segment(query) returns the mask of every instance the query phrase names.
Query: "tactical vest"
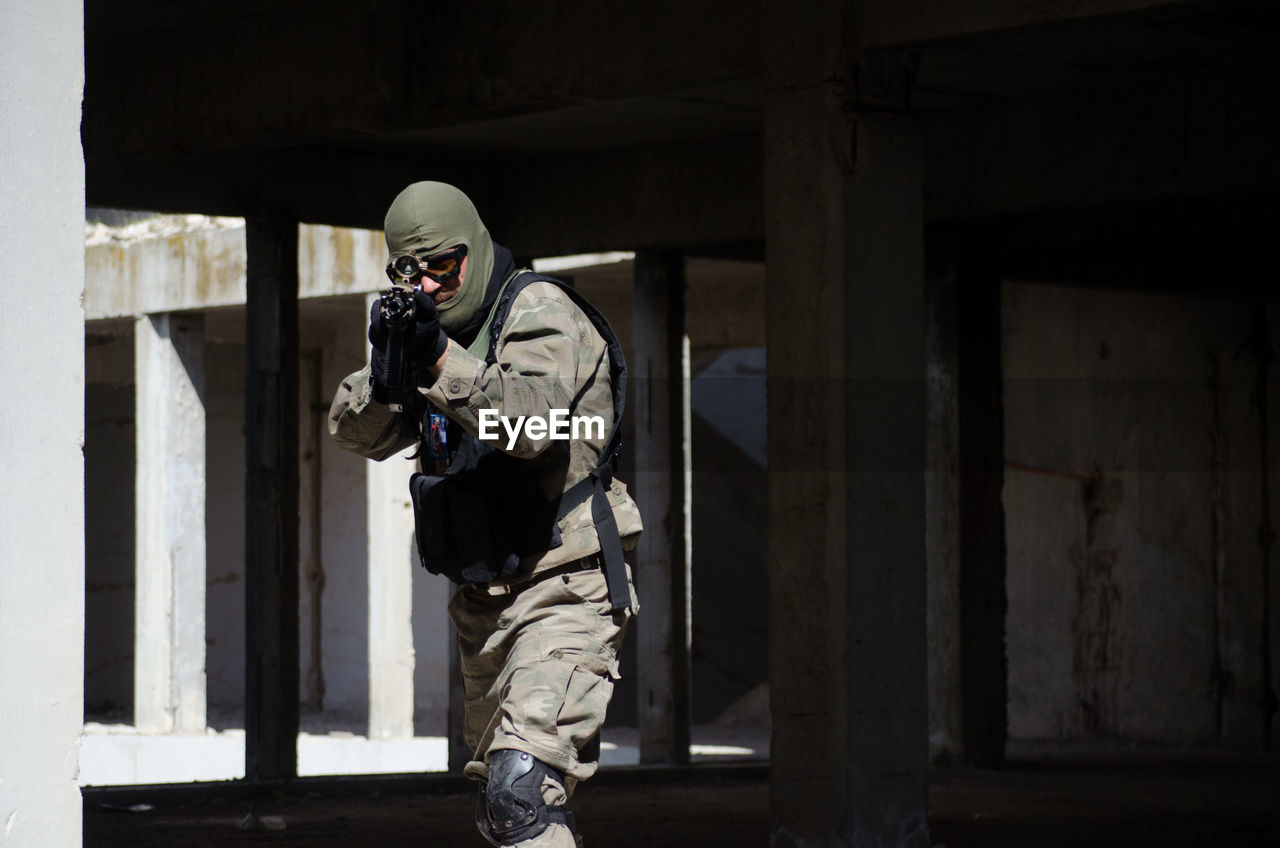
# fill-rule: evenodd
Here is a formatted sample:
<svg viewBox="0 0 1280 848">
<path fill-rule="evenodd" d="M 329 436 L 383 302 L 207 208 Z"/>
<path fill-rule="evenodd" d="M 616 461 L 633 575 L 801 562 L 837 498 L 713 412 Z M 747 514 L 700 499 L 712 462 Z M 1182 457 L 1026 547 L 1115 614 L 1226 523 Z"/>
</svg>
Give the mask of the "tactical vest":
<svg viewBox="0 0 1280 848">
<path fill-rule="evenodd" d="M 419 555 L 424 568 L 462 585 L 506 581 L 519 576 L 522 559 L 560 547 L 559 520 L 590 498 L 593 523 L 597 531 L 612 610 L 622 610 L 631 604 L 620 535 L 607 495 L 619 460 L 621 437 L 620 426 L 625 405 L 626 367 L 621 345 L 604 316 L 577 291 L 555 278 L 526 271 L 517 273 L 504 286 L 485 327 L 481 328 L 477 346 L 487 337 L 486 368 L 495 364 L 498 339 L 514 300 L 525 287 L 539 281 L 558 286 L 590 320 L 607 345 L 613 405 L 613 425 L 599 461 L 588 476 L 548 502 L 531 472 L 530 461 L 516 458 L 454 425 L 448 437 L 449 465 L 442 474 L 414 473 L 410 482 Z M 430 436 L 429 426 L 424 422 L 423 442 Z M 425 443 L 421 455 L 429 455 Z"/>
</svg>

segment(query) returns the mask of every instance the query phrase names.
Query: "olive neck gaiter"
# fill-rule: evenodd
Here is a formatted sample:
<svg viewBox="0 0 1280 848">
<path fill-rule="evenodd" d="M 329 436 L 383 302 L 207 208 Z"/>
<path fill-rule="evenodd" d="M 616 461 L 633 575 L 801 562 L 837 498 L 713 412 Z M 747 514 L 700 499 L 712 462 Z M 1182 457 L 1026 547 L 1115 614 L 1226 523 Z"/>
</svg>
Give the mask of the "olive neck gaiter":
<svg viewBox="0 0 1280 848">
<path fill-rule="evenodd" d="M 410 251 L 423 255 L 437 252 L 464 243 L 467 247 L 466 269 L 459 292 L 454 297 L 438 306 L 441 328 L 455 339 L 479 315 L 483 318 L 482 307 L 494 268 L 494 245 L 472 202 L 462 191 L 445 183 L 426 181 L 412 184 L 398 194 L 387 212 L 384 228 L 389 254 Z"/>
</svg>

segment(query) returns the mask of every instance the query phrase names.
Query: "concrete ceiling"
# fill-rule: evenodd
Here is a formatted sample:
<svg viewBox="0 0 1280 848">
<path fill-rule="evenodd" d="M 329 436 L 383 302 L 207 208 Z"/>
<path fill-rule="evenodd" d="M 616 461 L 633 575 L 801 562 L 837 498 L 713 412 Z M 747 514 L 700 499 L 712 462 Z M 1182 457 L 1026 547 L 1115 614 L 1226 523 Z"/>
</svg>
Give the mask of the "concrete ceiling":
<svg viewBox="0 0 1280 848">
<path fill-rule="evenodd" d="M 178 3 L 159 0 L 86 0 L 85 142 L 89 205 L 234 214 L 284 203 L 306 220 L 376 226 L 391 192 L 410 178 L 450 178 L 482 198 L 514 171 L 573 172 L 588 154 L 595 170 L 648 167 L 670 150 L 673 164 L 689 160 L 704 173 L 685 175 L 675 164 L 659 171 L 671 186 L 688 181 L 688 195 L 673 194 L 672 205 L 697 201 L 692 192 L 740 182 L 745 171 L 759 171 L 765 105 L 763 12 L 756 2 L 658 0 L 645 4 L 569 4 L 435 3 L 383 0 L 354 4 L 324 0 L 281 0 Z M 958 1 L 905 12 L 921 4 L 865 3 L 860 7 L 868 49 L 910 53 L 919 58 L 912 107 L 922 112 L 951 110 L 1225 66 L 1274 66 L 1280 56 L 1280 15 L 1274 2 L 1150 2 L 1115 0 L 1053 5 Z M 946 33 L 956 22 L 982 21 L 991 31 Z M 645 174 L 634 174 L 615 191 L 645 190 Z"/>
<path fill-rule="evenodd" d="M 1236 3 L 1212 9 L 1181 10 L 1153 16 L 1135 16 L 999 33 L 919 46 L 921 61 L 912 107 L 928 111 L 1027 98 L 1071 89 L 1101 89 L 1143 81 L 1156 81 L 1174 74 L 1248 67 L 1274 68 L 1280 60 L 1280 5 L 1272 3 Z"/>
</svg>

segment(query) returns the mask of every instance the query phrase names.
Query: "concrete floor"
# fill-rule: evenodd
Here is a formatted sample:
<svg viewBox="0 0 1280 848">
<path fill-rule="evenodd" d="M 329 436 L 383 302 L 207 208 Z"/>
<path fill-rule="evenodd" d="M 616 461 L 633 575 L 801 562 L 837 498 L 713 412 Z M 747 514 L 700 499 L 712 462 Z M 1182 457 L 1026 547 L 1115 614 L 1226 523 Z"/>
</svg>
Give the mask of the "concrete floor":
<svg viewBox="0 0 1280 848">
<path fill-rule="evenodd" d="M 79 784 L 83 787 L 237 780 L 244 777 L 244 730 L 236 728 L 199 734 L 143 734 L 130 725 L 86 723 L 80 758 Z M 300 733 L 298 739 L 298 772 L 299 776 L 392 774 L 426 772 L 444 773 L 447 769 L 447 741 L 440 736 L 389 740 L 373 740 L 348 730 L 327 733 Z M 698 725 L 692 728 L 691 758 L 696 763 L 724 763 L 767 760 L 770 754 L 768 730 Z M 637 728 L 607 727 L 602 737 L 600 762 L 602 766 L 629 766 L 639 764 L 639 744 Z"/>
<path fill-rule="evenodd" d="M 1020 848 L 1248 846 L 1280 847 L 1280 756 L 1264 755 L 1115 751 L 1049 756 L 1033 753 L 1016 756 L 1006 770 L 937 769 L 931 774 L 930 819 L 933 844 L 955 848 Z M 357 845 L 484 846 L 470 825 L 473 797 L 457 779 L 444 778 L 409 795 L 389 784 L 311 785 L 316 793 L 344 789 L 340 797 L 278 797 L 259 801 L 139 796 L 136 790 L 86 790 L 84 832 L 86 848 L 225 845 L 265 845 L 316 848 Z M 640 769 L 608 769 L 580 789 L 573 805 L 589 845 L 631 848 L 643 846 L 696 846 L 700 848 L 767 846 L 769 783 L 764 765 L 698 767 L 669 773 Z M 135 803 L 145 803 L 150 809 L 128 810 Z"/>
</svg>

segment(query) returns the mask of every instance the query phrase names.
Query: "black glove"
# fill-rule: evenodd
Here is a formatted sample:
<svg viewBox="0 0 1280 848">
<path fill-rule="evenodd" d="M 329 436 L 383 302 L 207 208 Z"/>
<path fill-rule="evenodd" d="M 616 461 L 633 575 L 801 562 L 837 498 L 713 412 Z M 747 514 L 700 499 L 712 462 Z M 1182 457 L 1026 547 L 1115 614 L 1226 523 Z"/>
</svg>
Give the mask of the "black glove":
<svg viewBox="0 0 1280 848">
<path fill-rule="evenodd" d="M 419 289 L 414 291 L 414 318 L 402 329 L 402 357 L 406 375 L 406 382 L 412 384 L 416 374 L 423 373 L 438 361 L 447 348 L 448 340 L 446 334 L 441 330 L 435 301 L 428 295 Z M 371 308 L 368 337 L 372 347 L 371 368 L 376 400 L 381 393 L 377 390 L 387 387 L 391 382 L 385 355 L 389 329 L 388 322 L 382 314 L 380 301 L 375 301 Z"/>
</svg>

